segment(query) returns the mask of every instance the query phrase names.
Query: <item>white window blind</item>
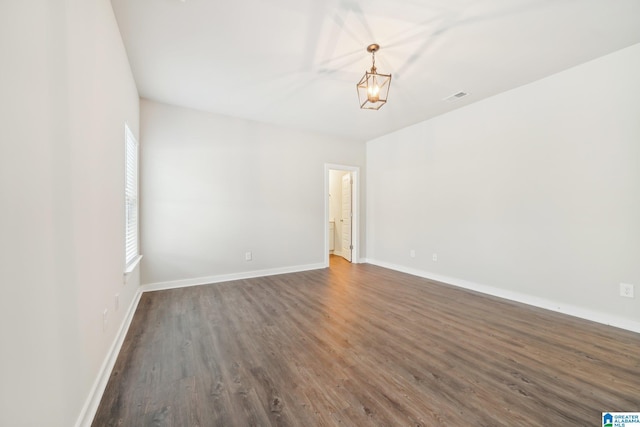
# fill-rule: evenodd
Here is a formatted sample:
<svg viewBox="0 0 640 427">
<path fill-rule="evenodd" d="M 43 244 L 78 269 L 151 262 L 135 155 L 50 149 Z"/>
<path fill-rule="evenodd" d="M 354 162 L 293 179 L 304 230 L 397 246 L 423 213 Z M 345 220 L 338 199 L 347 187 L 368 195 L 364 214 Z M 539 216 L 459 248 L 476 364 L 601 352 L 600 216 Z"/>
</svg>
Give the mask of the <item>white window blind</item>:
<svg viewBox="0 0 640 427">
<path fill-rule="evenodd" d="M 125 180 L 125 261 L 127 267 L 138 260 L 139 256 L 138 215 L 138 143 L 128 126 L 125 123 L 125 140 L 126 148 L 125 169 L 126 173 Z"/>
</svg>

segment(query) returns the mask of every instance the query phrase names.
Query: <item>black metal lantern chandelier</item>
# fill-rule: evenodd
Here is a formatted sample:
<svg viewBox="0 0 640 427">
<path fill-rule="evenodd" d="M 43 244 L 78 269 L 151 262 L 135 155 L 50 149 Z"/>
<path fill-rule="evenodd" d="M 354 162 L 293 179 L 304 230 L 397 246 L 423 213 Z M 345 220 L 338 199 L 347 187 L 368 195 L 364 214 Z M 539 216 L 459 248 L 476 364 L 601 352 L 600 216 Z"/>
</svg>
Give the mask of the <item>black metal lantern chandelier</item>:
<svg viewBox="0 0 640 427">
<path fill-rule="evenodd" d="M 377 44 L 372 44 L 367 47 L 367 51 L 372 54 L 372 66 L 370 71 L 366 71 L 364 75 L 357 85 L 359 104 L 361 109 L 369 109 L 378 110 L 386 103 L 391 81 L 391 74 L 378 74 L 375 65 L 375 54 L 381 47 Z"/>
</svg>

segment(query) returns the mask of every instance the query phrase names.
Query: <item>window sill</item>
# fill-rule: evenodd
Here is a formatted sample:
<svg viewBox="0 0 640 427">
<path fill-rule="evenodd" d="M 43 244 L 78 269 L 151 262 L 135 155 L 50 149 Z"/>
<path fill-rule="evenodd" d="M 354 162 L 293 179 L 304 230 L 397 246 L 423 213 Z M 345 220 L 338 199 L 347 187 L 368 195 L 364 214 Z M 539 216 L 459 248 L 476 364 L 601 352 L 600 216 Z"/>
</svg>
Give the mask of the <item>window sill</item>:
<svg viewBox="0 0 640 427">
<path fill-rule="evenodd" d="M 125 275 L 129 274 L 134 271 L 140 262 L 143 256 L 142 255 L 138 255 L 135 259 L 126 266 L 124 272 Z"/>
</svg>

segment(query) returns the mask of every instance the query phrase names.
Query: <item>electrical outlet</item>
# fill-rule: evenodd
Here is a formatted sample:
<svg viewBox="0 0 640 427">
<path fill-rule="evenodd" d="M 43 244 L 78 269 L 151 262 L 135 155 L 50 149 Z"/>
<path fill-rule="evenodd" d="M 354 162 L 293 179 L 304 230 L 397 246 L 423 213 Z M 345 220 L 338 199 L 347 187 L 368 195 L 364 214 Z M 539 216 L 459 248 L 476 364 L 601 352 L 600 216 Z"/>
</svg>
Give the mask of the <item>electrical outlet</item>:
<svg viewBox="0 0 640 427">
<path fill-rule="evenodd" d="M 620 296 L 630 298 L 634 298 L 634 285 L 632 284 L 620 283 Z"/>
<path fill-rule="evenodd" d="M 433 261 L 436 262 L 438 261 L 438 257 L 437 253 L 433 253 L 432 258 Z"/>
<path fill-rule="evenodd" d="M 413 250 L 410 250 L 410 256 L 411 258 L 415 258 L 416 254 L 415 250 L 411 249 Z"/>
<path fill-rule="evenodd" d="M 107 327 L 108 309 L 105 308 L 103 312 L 103 332 L 106 331 Z"/>
<path fill-rule="evenodd" d="M 252 259 L 252 252 L 245 252 L 245 261 L 251 261 Z"/>
<path fill-rule="evenodd" d="M 119 309 L 119 293 L 116 293 L 114 299 L 114 310 L 116 313 Z"/>
</svg>

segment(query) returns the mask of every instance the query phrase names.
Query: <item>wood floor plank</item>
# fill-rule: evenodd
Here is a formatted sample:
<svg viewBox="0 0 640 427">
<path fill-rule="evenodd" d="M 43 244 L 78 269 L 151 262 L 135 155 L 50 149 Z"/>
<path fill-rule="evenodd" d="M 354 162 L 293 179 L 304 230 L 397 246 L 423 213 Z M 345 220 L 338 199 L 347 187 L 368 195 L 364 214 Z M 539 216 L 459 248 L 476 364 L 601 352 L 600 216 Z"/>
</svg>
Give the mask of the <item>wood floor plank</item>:
<svg viewBox="0 0 640 427">
<path fill-rule="evenodd" d="M 351 264 L 334 256 L 328 269 L 143 294 L 92 426 L 501 426 L 600 425 L 601 411 L 640 411 L 640 335 L 595 323 L 469 291 L 367 264 Z"/>
</svg>

